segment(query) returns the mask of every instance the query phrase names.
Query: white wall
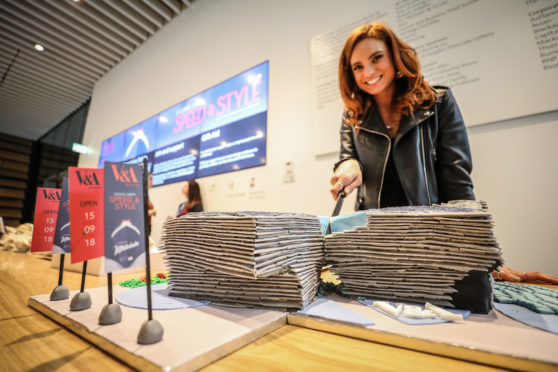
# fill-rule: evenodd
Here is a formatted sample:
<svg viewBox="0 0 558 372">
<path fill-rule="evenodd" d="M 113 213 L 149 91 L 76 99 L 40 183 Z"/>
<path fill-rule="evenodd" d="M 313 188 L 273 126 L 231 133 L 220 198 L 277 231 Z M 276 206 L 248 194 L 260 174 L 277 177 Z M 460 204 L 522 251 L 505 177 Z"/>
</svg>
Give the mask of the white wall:
<svg viewBox="0 0 558 372">
<path fill-rule="evenodd" d="M 158 112 L 265 60 L 270 60 L 267 166 L 199 179 L 206 210 L 259 210 L 304 212 L 319 215 L 330 215 L 334 204 L 328 192 L 328 181 L 336 154 L 313 157 L 312 142 L 309 40 L 316 35 L 336 29 L 375 10 L 373 2 L 361 0 L 348 2 L 325 0 L 285 0 L 280 2 L 255 0 L 228 1 L 224 0 L 199 0 L 99 81 L 94 89 L 83 143 L 97 150 L 103 140 L 149 117 Z M 557 199 L 553 191 L 558 189 L 555 161 L 558 157 L 558 147 L 552 144 L 558 129 L 558 114 L 548 114 L 501 123 L 471 128 L 470 133 L 475 168 L 473 175 L 477 197 L 487 200 L 494 214 L 497 237 L 503 248 L 507 265 L 522 270 L 540 270 L 558 275 L 557 226 L 553 211 L 558 211 Z M 151 189 L 150 195 L 158 213 L 154 220 L 153 236 L 157 239 L 164 218 L 175 211 L 181 199 L 179 183 Z M 283 184 L 285 161 L 293 161 L 296 183 Z M 80 157 L 80 167 L 96 167 L 99 152 Z M 352 197 L 345 202 L 343 212 L 351 212 L 353 203 Z"/>
<path fill-rule="evenodd" d="M 469 135 L 473 157 L 473 177 L 476 198 L 487 201 L 494 218 L 496 237 L 504 251 L 505 262 L 508 266 L 526 271 L 542 271 L 558 275 L 558 147 L 556 143 L 558 136 L 558 111 L 503 122 L 469 128 Z"/>
</svg>

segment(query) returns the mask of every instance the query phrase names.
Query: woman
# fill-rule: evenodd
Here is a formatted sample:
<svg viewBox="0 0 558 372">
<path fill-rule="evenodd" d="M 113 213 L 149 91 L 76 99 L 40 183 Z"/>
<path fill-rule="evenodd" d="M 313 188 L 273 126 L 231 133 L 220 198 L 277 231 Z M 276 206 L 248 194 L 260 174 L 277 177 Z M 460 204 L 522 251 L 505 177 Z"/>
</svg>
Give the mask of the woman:
<svg viewBox="0 0 558 372">
<path fill-rule="evenodd" d="M 186 198 L 185 202 L 181 203 L 175 216 L 175 217 L 179 217 L 186 214 L 190 212 L 199 212 L 203 211 L 203 207 L 200 189 L 199 184 L 194 180 L 188 180 L 184 185 L 182 189 L 182 193 Z"/>
<path fill-rule="evenodd" d="M 451 91 L 445 87 L 431 87 L 424 79 L 415 50 L 398 38 L 388 26 L 380 23 L 372 23 L 355 29 L 348 37 L 340 58 L 339 69 L 340 89 L 345 108 L 341 130 L 341 144 L 340 159 L 335 165 L 330 190 L 335 200 L 342 189 L 347 195 L 358 187 L 358 192 L 355 210 L 410 205 L 430 205 L 460 199 L 474 199 L 473 188 L 471 177 L 472 163 L 467 134 L 463 119 Z"/>
</svg>

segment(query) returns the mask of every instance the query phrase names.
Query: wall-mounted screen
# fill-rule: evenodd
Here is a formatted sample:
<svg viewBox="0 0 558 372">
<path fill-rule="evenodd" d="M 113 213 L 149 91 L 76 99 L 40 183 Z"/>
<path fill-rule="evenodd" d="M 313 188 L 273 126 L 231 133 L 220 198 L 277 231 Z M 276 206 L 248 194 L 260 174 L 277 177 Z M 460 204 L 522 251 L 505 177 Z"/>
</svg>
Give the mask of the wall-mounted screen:
<svg viewBox="0 0 558 372">
<path fill-rule="evenodd" d="M 249 168 L 266 164 L 266 140 L 268 97 L 268 62 L 266 61 L 223 82 L 177 104 L 102 142 L 98 166 L 103 167 L 105 161 L 117 161 L 140 162 L 147 157 L 149 169 L 153 174 L 153 185 L 157 186 L 197 178 Z"/>
</svg>

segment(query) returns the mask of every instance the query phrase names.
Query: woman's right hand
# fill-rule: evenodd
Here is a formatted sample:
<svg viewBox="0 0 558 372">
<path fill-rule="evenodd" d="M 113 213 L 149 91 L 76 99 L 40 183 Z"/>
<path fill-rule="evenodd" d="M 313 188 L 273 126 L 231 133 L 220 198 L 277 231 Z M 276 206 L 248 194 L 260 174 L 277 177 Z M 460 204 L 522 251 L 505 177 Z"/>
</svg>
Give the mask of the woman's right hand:
<svg viewBox="0 0 558 372">
<path fill-rule="evenodd" d="M 334 199 L 337 200 L 339 192 L 344 189 L 347 196 L 356 188 L 362 184 L 362 174 L 359 163 L 356 159 L 349 159 L 341 163 L 330 180 L 331 187 L 330 191 Z"/>
<path fill-rule="evenodd" d="M 494 270 L 492 274 L 494 279 L 512 282 L 539 281 L 545 282 L 553 284 L 558 285 L 558 277 L 550 275 L 545 273 L 539 272 L 523 272 L 506 267 L 501 266 L 496 270 Z"/>
</svg>

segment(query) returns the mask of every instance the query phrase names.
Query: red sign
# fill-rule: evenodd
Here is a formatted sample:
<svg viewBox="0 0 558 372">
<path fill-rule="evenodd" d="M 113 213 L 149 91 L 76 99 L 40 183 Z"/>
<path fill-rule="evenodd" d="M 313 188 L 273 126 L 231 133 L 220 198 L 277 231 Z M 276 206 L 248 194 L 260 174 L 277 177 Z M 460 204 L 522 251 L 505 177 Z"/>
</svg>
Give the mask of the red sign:
<svg viewBox="0 0 558 372">
<path fill-rule="evenodd" d="M 104 256 L 104 169 L 83 168 L 69 167 L 69 197 L 70 233 L 71 263 L 76 263 Z"/>
<path fill-rule="evenodd" d="M 37 193 L 34 217 L 34 223 L 31 250 L 31 252 L 43 252 L 52 250 L 58 211 L 61 194 L 61 190 L 53 188 L 43 188 L 39 187 Z"/>
</svg>

